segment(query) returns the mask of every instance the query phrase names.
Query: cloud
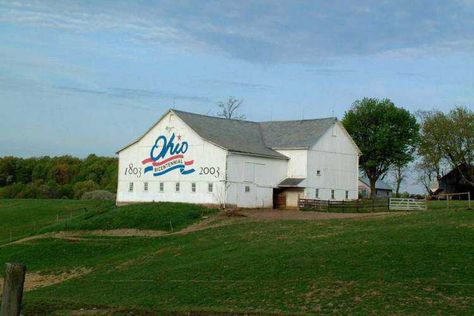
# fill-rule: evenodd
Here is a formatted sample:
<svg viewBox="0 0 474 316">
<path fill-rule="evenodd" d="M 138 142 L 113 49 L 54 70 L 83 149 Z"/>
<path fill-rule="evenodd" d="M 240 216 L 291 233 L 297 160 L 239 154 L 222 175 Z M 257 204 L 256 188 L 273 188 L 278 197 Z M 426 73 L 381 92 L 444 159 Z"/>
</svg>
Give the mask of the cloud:
<svg viewBox="0 0 474 316">
<path fill-rule="evenodd" d="M 343 74 L 354 73 L 356 72 L 356 70 L 350 69 L 327 68 L 306 68 L 305 70 L 308 72 L 321 75 L 328 76 L 339 76 Z"/>
<path fill-rule="evenodd" d="M 278 1 L 267 2 L 257 1 L 207 1 L 203 2 L 163 0 L 138 4 L 130 2 L 72 2 L 6 2 L 0 5 L 0 23 L 58 29 L 73 32 L 112 32 L 123 35 L 131 41 L 149 44 L 166 44 L 193 51 L 216 51 L 238 59 L 261 63 L 315 63 L 322 59 L 353 55 L 389 54 L 402 56 L 413 54 L 428 54 L 434 51 L 452 52 L 461 50 L 470 52 L 474 51 L 474 6 L 467 0 L 439 2 L 428 0 L 413 1 L 409 0 L 391 1 L 367 1 L 349 2 L 341 0 L 308 2 Z"/>
<path fill-rule="evenodd" d="M 126 99 L 155 99 L 178 100 L 192 101 L 196 102 L 207 103 L 211 103 L 213 102 L 210 98 L 205 96 L 187 95 L 177 93 L 162 91 L 155 91 L 143 89 L 121 88 L 93 89 L 89 89 L 66 86 L 54 86 L 54 88 L 76 94 L 81 94 L 100 95 L 110 97 Z"/>
<path fill-rule="evenodd" d="M 223 85 L 230 86 L 247 89 L 263 90 L 266 89 L 273 88 L 273 86 L 266 84 L 257 83 L 245 82 L 234 81 L 218 80 L 204 80 L 205 84 L 206 83 L 217 85 Z"/>
</svg>

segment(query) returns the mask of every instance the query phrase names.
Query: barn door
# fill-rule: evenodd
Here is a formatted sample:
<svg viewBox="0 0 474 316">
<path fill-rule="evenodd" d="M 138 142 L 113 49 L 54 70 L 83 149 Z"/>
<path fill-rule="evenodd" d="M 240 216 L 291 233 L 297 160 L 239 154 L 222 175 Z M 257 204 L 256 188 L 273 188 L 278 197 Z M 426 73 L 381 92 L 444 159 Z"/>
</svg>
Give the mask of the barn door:
<svg viewBox="0 0 474 316">
<path fill-rule="evenodd" d="M 276 209 L 282 209 L 286 208 L 286 195 L 284 191 L 280 189 L 274 189 L 273 194 L 273 208 Z"/>
</svg>

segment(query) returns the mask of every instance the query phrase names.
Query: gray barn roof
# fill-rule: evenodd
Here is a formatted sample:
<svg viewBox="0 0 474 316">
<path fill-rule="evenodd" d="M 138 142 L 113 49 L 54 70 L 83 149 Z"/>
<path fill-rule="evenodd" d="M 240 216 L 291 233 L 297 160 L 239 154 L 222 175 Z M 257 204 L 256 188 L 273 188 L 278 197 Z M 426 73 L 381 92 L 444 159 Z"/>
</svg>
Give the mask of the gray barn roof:
<svg viewBox="0 0 474 316">
<path fill-rule="evenodd" d="M 311 146 L 316 143 L 321 136 L 336 122 L 336 118 L 325 118 L 323 119 L 319 119 L 283 121 L 264 122 L 260 123 L 265 144 L 272 148 L 306 148 Z"/>
<path fill-rule="evenodd" d="M 286 159 L 287 157 L 271 149 L 264 144 L 259 125 L 258 123 L 254 122 L 239 120 L 232 120 L 221 118 L 202 115 L 175 110 L 172 111 L 203 138 L 215 144 L 234 152 L 249 153 L 259 155 Z"/>
<path fill-rule="evenodd" d="M 316 143 L 326 130 L 336 122 L 336 118 L 288 121 L 262 122 L 262 123 L 240 120 L 228 119 L 191 113 L 172 109 L 173 112 L 198 134 L 206 140 L 233 152 L 251 154 L 282 159 L 289 159 L 280 153 L 271 148 L 283 149 L 300 148 L 307 148 Z M 119 152 L 124 149 L 140 140 L 143 136 L 134 142 L 123 148 Z"/>
</svg>

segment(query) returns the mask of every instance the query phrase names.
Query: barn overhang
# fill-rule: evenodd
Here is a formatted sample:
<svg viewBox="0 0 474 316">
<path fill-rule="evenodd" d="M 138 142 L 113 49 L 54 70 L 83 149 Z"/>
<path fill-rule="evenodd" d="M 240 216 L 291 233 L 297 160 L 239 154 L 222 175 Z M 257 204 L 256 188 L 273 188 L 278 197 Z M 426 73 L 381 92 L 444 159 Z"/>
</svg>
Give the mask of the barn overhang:
<svg viewBox="0 0 474 316">
<path fill-rule="evenodd" d="M 286 178 L 278 184 L 278 187 L 281 188 L 303 188 L 305 187 L 301 186 L 302 182 L 306 179 L 304 178 Z"/>
</svg>

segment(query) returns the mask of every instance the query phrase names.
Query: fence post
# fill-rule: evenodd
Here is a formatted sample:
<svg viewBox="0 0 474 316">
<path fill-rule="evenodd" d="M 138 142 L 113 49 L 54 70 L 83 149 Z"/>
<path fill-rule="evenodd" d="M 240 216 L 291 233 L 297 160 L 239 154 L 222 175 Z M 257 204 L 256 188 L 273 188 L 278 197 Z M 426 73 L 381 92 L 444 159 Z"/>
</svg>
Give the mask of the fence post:
<svg viewBox="0 0 474 316">
<path fill-rule="evenodd" d="M 4 316 L 16 316 L 20 315 L 23 290 L 26 269 L 26 265 L 15 263 L 6 263 L 6 268 L 2 300 L 1 312 L 0 314 Z"/>
<path fill-rule="evenodd" d="M 471 195 L 469 191 L 468 193 L 468 208 L 470 211 L 471 207 Z"/>
</svg>

